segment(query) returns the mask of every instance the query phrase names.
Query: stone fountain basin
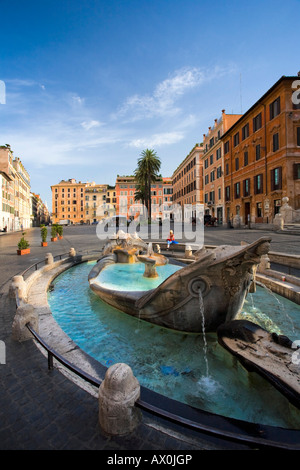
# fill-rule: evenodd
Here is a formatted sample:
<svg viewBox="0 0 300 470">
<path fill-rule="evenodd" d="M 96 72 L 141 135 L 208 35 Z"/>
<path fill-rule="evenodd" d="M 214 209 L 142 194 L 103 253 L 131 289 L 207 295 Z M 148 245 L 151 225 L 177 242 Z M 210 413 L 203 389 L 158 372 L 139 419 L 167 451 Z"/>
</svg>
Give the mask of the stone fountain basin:
<svg viewBox="0 0 300 470">
<path fill-rule="evenodd" d="M 167 278 L 157 288 L 142 292 L 131 292 L 105 288 L 97 280 L 98 274 L 109 264 L 118 263 L 118 250 L 101 258 L 88 276 L 90 288 L 104 301 L 124 312 L 158 325 L 176 330 L 195 333 L 203 333 L 203 317 L 206 332 L 215 332 L 218 326 L 227 321 L 234 319 L 241 309 L 248 291 L 253 283 L 255 270 L 260 261 L 261 255 L 269 251 L 270 238 L 262 238 L 249 245 L 239 247 L 221 246 L 209 252 L 205 250 L 201 251 L 193 263 L 184 267 Z M 151 261 L 148 266 L 155 266 Z"/>
<path fill-rule="evenodd" d="M 297 350 L 293 348 L 293 343 L 289 338 L 269 332 L 252 322 L 245 320 L 234 320 L 220 326 L 217 331 L 218 339 L 219 344 L 236 356 L 246 369 L 251 372 L 255 371 L 267 380 L 284 395 L 288 398 L 291 403 L 298 408 L 300 408 L 300 361 L 294 359 L 294 354 Z"/>
</svg>

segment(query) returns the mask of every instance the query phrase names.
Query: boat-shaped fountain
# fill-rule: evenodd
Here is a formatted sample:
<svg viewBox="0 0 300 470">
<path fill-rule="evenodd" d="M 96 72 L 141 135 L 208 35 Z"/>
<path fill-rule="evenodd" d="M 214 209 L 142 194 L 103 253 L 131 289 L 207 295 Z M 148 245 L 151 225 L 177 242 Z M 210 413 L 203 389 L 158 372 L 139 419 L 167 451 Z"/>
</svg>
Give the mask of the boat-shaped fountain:
<svg viewBox="0 0 300 470">
<path fill-rule="evenodd" d="M 136 291 L 122 289 L 122 281 L 118 276 L 117 266 L 121 263 L 143 263 L 145 267 L 144 277 L 156 278 L 156 267 L 168 264 L 168 259 L 162 255 L 153 252 L 149 253 L 149 246 L 137 237 L 128 236 L 124 237 L 117 236 L 113 241 L 109 240 L 104 250 L 103 255 L 98 261 L 89 274 L 89 285 L 93 292 L 106 302 L 124 312 L 154 324 L 180 331 L 199 333 L 203 332 L 203 319 L 206 332 L 215 332 L 220 325 L 235 318 L 242 308 L 245 298 L 255 279 L 255 270 L 261 259 L 269 250 L 271 238 L 261 238 L 252 244 L 241 246 L 220 246 L 212 250 L 202 249 L 195 253 L 195 261 L 188 265 L 183 265 L 153 289 L 149 281 L 148 289 Z M 112 276 L 115 280 L 114 287 L 107 287 L 100 278 L 103 274 L 110 266 Z"/>
</svg>

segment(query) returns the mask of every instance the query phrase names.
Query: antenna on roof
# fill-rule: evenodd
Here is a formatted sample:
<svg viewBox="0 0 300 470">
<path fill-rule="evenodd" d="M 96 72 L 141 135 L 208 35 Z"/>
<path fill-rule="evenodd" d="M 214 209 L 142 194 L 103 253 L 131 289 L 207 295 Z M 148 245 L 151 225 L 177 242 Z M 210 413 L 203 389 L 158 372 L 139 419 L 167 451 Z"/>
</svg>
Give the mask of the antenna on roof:
<svg viewBox="0 0 300 470">
<path fill-rule="evenodd" d="M 241 81 L 242 83 L 241 74 L 240 72 L 240 100 L 241 110 L 241 114 L 243 114 L 242 107 L 242 88 Z"/>
</svg>

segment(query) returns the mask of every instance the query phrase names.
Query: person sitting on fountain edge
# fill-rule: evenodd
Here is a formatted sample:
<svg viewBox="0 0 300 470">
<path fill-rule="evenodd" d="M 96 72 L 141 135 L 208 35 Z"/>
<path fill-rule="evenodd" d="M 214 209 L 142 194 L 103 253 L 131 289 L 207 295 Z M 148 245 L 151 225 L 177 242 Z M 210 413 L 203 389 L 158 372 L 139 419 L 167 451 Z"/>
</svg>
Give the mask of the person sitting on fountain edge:
<svg viewBox="0 0 300 470">
<path fill-rule="evenodd" d="M 177 244 L 179 243 L 175 241 L 175 237 L 173 232 L 174 231 L 170 230 L 169 238 L 167 240 L 167 249 L 169 249 L 170 245 L 173 244 Z"/>
</svg>

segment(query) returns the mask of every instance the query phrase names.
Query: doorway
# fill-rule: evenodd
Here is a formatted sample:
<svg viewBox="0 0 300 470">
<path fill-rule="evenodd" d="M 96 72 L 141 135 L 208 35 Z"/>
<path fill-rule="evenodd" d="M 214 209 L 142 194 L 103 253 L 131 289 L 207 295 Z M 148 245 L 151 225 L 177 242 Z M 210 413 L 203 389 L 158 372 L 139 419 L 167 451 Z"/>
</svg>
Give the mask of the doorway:
<svg viewBox="0 0 300 470">
<path fill-rule="evenodd" d="M 250 202 L 245 202 L 245 225 L 249 225 L 250 221 Z"/>
</svg>

